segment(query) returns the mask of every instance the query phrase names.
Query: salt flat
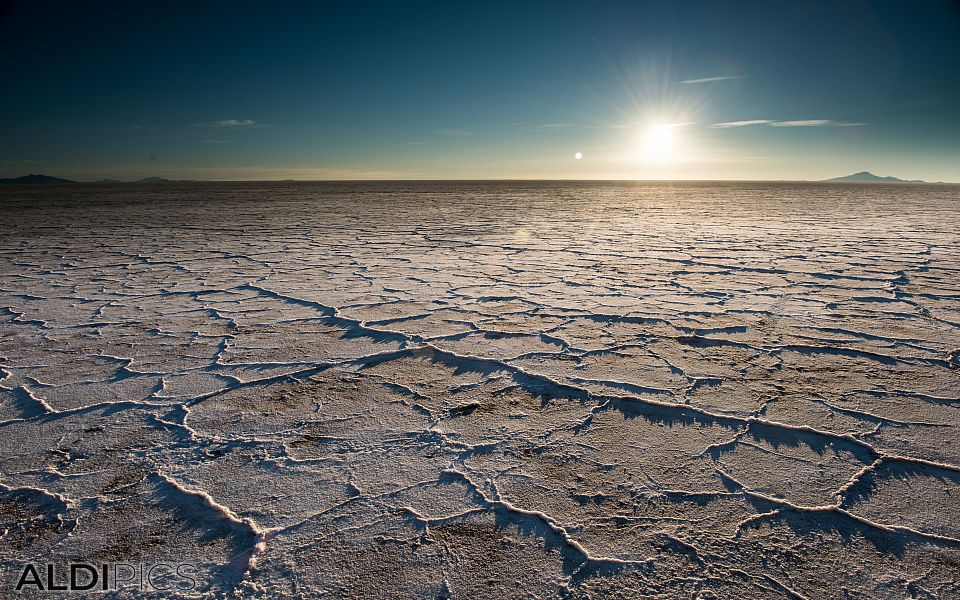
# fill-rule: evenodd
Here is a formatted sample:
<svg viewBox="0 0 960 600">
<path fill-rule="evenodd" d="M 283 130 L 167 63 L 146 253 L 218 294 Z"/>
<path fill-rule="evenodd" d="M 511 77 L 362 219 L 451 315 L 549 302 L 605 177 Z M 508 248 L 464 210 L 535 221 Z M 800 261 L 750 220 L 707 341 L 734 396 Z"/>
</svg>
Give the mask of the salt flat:
<svg viewBox="0 0 960 600">
<path fill-rule="evenodd" d="M 6 595 L 26 563 L 181 561 L 199 565 L 197 583 L 184 597 L 371 597 L 958 598 L 960 582 L 960 186 L 761 183 L 393 183 L 10 186 L 0 191 L 0 582 Z"/>
</svg>

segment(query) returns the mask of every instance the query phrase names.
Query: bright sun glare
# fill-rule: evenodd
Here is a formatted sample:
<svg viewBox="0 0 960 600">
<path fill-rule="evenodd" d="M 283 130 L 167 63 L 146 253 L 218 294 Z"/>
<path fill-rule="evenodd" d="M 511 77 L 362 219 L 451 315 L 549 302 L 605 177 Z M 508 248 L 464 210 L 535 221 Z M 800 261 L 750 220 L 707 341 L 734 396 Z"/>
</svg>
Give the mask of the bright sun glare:
<svg viewBox="0 0 960 600">
<path fill-rule="evenodd" d="M 644 158 L 649 161 L 656 162 L 669 162 L 679 158 L 678 149 L 679 151 L 676 135 L 677 126 L 673 124 L 656 124 L 651 126 L 646 130 L 643 140 Z"/>
</svg>

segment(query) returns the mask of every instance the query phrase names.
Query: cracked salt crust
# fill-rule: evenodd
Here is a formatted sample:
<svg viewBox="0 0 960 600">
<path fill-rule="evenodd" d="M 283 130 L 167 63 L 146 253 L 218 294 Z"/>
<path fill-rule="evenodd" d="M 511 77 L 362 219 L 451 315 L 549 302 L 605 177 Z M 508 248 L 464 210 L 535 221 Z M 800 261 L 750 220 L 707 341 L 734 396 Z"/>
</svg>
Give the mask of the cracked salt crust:
<svg viewBox="0 0 960 600">
<path fill-rule="evenodd" d="M 39 187 L 0 191 L 7 213 L 0 232 L 0 576 L 7 586 L 25 561 L 191 561 L 201 566 L 201 585 L 185 597 L 484 597 L 488 596 L 830 598 L 960 597 L 960 371 L 960 243 L 957 187 L 827 186 L 820 184 L 334 183 L 328 184 L 173 184 L 148 190 L 110 186 Z"/>
</svg>

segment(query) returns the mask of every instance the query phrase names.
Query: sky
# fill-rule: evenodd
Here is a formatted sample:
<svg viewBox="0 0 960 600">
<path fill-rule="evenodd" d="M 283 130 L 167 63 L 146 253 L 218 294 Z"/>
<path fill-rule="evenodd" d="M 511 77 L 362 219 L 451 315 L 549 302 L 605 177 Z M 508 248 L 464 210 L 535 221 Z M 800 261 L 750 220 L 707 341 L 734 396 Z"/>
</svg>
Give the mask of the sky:
<svg viewBox="0 0 960 600">
<path fill-rule="evenodd" d="M 206 2 L 0 2 L 0 53 L 4 58 L 0 104 L 0 178 L 39 173 L 84 180 L 153 176 L 193 179 L 823 179 L 865 170 L 910 179 L 960 182 L 960 3 L 954 1 L 628 2 L 557 1 L 228 3 Z"/>
</svg>

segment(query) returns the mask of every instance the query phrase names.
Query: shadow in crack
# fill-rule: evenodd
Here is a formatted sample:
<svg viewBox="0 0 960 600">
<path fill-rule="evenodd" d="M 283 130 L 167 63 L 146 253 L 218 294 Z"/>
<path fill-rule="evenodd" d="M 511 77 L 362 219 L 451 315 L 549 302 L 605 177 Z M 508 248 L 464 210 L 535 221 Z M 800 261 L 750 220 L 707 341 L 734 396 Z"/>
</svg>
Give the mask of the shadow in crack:
<svg viewBox="0 0 960 600">
<path fill-rule="evenodd" d="M 799 509 L 779 507 L 779 510 L 754 521 L 749 526 L 759 528 L 764 521 L 784 524 L 795 534 L 808 540 L 822 542 L 828 537 L 835 537 L 843 547 L 856 548 L 864 540 L 870 543 L 876 550 L 902 558 L 907 548 L 913 545 L 931 544 L 955 548 L 955 544 L 945 542 L 941 543 L 906 531 L 887 531 L 859 521 L 840 512 L 828 511 L 807 511 Z"/>
<path fill-rule="evenodd" d="M 257 539 L 257 535 L 251 524 L 240 519 L 202 492 L 187 491 L 164 477 L 154 475 L 148 479 L 153 485 L 153 501 L 156 506 L 169 514 L 181 524 L 181 531 L 194 535 L 197 542 L 202 548 L 221 540 L 230 556 L 229 561 L 214 573 L 215 578 L 223 583 L 240 581 L 248 570 Z"/>
<path fill-rule="evenodd" d="M 960 494 L 960 473 L 934 465 L 889 460 L 881 463 L 873 470 L 862 475 L 844 494 L 845 505 L 849 507 L 861 502 L 868 501 L 878 489 L 884 480 L 896 478 L 902 480 L 907 488 L 914 489 L 924 489 L 924 479 L 932 479 L 942 484 L 952 485 L 953 489 L 953 495 Z"/>
<path fill-rule="evenodd" d="M 3 533 L 0 537 L 6 547 L 12 550 L 25 549 L 52 536 L 57 537 L 72 530 L 77 521 L 66 523 L 62 518 L 69 508 L 64 501 L 54 495 L 41 490 L 30 488 L 16 488 L 0 492 L 0 529 Z"/>
</svg>

